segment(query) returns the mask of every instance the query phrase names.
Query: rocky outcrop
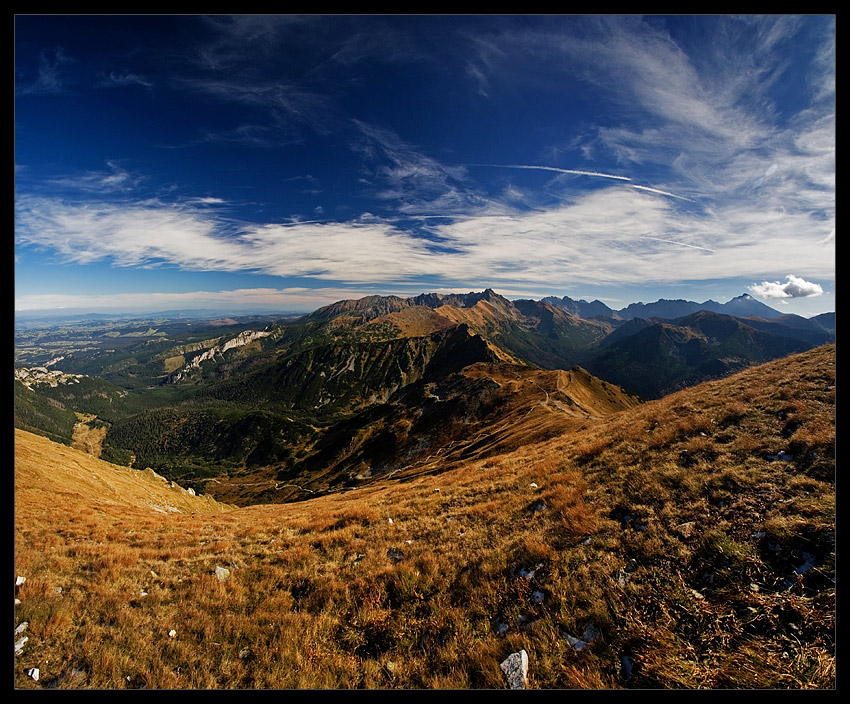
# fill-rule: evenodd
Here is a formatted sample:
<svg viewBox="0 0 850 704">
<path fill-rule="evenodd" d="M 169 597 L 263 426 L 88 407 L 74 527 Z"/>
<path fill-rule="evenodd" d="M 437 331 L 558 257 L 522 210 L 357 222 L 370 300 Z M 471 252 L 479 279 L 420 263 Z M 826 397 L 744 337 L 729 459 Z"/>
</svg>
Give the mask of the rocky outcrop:
<svg viewBox="0 0 850 704">
<path fill-rule="evenodd" d="M 169 383 L 178 383 L 185 380 L 195 370 L 200 369 L 203 362 L 210 360 L 220 360 L 227 351 L 244 346 L 256 340 L 270 335 L 270 331 L 260 330 L 245 330 L 222 344 L 213 345 L 200 354 L 194 357 L 180 369 L 169 377 Z"/>
<path fill-rule="evenodd" d="M 83 375 L 66 373 L 58 370 L 49 370 L 44 367 L 37 367 L 25 368 L 21 367 L 14 370 L 15 379 L 19 381 L 26 387 L 31 390 L 36 386 L 45 386 L 56 387 L 60 384 L 74 384 L 79 382 Z"/>
</svg>

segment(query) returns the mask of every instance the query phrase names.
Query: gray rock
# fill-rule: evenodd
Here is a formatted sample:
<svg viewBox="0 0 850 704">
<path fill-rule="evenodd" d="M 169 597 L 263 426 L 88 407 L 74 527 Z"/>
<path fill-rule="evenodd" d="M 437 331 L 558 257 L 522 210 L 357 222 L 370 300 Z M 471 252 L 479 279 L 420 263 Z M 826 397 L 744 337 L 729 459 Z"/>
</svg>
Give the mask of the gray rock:
<svg viewBox="0 0 850 704">
<path fill-rule="evenodd" d="M 563 633 L 564 637 L 575 651 L 579 652 L 585 648 L 588 644 L 587 642 L 568 633 Z"/>
<path fill-rule="evenodd" d="M 14 643 L 15 655 L 21 654 L 24 646 L 29 639 L 26 635 Z"/>
<path fill-rule="evenodd" d="M 528 683 L 527 680 L 528 667 L 529 665 L 527 652 L 524 649 L 509 656 L 499 665 L 505 676 L 509 689 L 525 689 Z"/>
<path fill-rule="evenodd" d="M 536 604 L 542 604 L 545 598 L 544 593 L 538 590 L 532 593 L 532 601 Z"/>
<path fill-rule="evenodd" d="M 216 566 L 215 570 L 215 574 L 217 578 L 220 582 L 225 582 L 229 578 L 231 573 L 229 569 L 220 566 Z"/>
<path fill-rule="evenodd" d="M 15 628 L 14 632 L 15 636 L 17 636 L 24 632 L 27 628 L 28 626 L 28 622 L 24 621 Z"/>
<path fill-rule="evenodd" d="M 387 552 L 387 557 L 392 561 L 397 563 L 403 559 L 403 554 L 401 550 L 395 547 L 390 547 Z"/>
<path fill-rule="evenodd" d="M 39 668 L 31 668 L 27 670 L 26 669 L 26 674 L 32 678 L 33 680 L 38 681 L 40 674 Z"/>
</svg>

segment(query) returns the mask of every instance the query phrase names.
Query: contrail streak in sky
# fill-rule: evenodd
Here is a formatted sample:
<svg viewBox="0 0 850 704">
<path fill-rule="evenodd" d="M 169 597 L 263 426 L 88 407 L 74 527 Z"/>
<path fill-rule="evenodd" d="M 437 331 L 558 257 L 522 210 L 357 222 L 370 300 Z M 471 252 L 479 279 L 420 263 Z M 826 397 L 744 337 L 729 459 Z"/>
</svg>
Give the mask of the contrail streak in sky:
<svg viewBox="0 0 850 704">
<path fill-rule="evenodd" d="M 467 164 L 467 166 L 485 166 L 499 168 L 505 168 L 535 170 L 544 170 L 567 174 L 592 176 L 631 182 L 633 180 L 629 177 L 623 176 L 591 171 L 568 169 L 547 166 L 533 165 L 509 165 L 487 164 Z M 683 200 L 690 202 L 695 202 L 692 199 L 669 192 L 645 186 L 629 183 L 631 187 L 653 193 Z"/>
<path fill-rule="evenodd" d="M 568 174 L 593 176 L 606 178 L 627 181 L 632 181 L 629 177 L 607 174 L 599 172 L 566 169 L 554 167 L 527 165 L 508 165 L 486 164 L 468 164 L 468 166 L 483 166 L 499 168 L 527 169 L 532 170 L 544 170 Z"/>
<path fill-rule="evenodd" d="M 691 199 L 686 197 L 681 196 L 668 192 L 653 188 L 634 184 L 630 184 L 631 187 L 642 190 L 658 194 L 675 198 L 691 202 L 696 202 Z"/>
<path fill-rule="evenodd" d="M 694 248 L 714 253 L 716 250 L 704 247 L 660 238 L 648 236 L 642 236 L 642 238 L 654 240 L 671 244 Z"/>
</svg>

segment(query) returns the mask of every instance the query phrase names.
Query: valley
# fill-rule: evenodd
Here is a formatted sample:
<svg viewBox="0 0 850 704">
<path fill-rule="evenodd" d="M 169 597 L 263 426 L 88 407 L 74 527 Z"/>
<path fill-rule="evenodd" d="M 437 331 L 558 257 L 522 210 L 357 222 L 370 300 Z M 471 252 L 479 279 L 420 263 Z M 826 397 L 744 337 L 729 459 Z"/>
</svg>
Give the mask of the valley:
<svg viewBox="0 0 850 704">
<path fill-rule="evenodd" d="M 67 444 L 83 432 L 99 436 L 100 456 L 110 462 L 144 468 L 241 504 L 290 501 L 382 480 L 453 467 L 455 462 L 502 451 L 506 446 L 498 427 L 509 427 L 517 438 L 523 426 L 554 435 L 649 399 L 834 340 L 834 321 L 786 317 L 747 296 L 693 312 L 700 304 L 666 300 L 614 312 L 600 303 L 559 299 L 511 301 L 489 289 L 468 294 L 424 294 L 414 297 L 376 296 L 333 303 L 301 317 L 150 318 L 112 321 L 82 319 L 45 327 L 21 323 L 16 332 L 16 426 Z M 635 317 L 635 312 L 690 312 L 681 318 Z M 572 389 L 561 381 L 575 377 L 587 382 Z M 78 414 L 86 414 L 88 431 L 81 428 Z M 718 312 L 731 309 L 747 318 Z"/>
</svg>

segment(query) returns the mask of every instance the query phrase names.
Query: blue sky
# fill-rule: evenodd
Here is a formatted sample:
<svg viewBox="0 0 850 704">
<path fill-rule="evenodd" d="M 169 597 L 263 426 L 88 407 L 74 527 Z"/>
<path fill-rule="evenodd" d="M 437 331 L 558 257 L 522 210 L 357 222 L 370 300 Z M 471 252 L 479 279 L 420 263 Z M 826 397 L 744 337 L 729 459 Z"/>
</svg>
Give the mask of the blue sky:
<svg viewBox="0 0 850 704">
<path fill-rule="evenodd" d="M 613 308 L 664 298 L 726 301 L 745 292 L 782 311 L 807 316 L 835 309 L 835 18 L 831 16 L 18 16 L 15 20 L 15 310 L 52 309 L 146 311 L 185 308 L 311 310 L 332 301 L 375 294 L 495 290 L 510 298 L 557 296 L 602 300 Z"/>
</svg>

